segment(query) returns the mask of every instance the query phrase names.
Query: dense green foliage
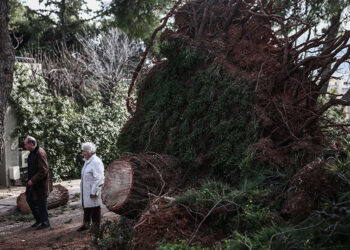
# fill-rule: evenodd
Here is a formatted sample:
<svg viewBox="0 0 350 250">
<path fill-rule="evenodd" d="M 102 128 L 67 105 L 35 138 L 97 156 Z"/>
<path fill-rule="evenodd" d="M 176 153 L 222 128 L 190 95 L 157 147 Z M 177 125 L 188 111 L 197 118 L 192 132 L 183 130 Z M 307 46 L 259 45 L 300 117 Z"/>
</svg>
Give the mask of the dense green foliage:
<svg viewBox="0 0 350 250">
<path fill-rule="evenodd" d="M 265 226 L 270 224 L 273 216 L 272 212 L 277 210 L 273 203 L 269 203 L 270 200 L 268 191 L 263 189 L 257 189 L 257 186 L 253 189 L 245 190 L 242 188 L 235 188 L 231 185 L 216 181 L 209 181 L 204 183 L 199 190 L 191 189 L 176 197 L 175 204 L 180 204 L 190 208 L 193 211 L 198 211 L 198 214 L 207 214 L 210 208 L 214 207 L 216 203 L 218 207 L 225 207 L 226 212 L 214 215 L 207 220 L 212 220 L 211 229 L 224 231 L 227 235 L 235 231 L 244 232 L 254 232 L 258 231 Z"/>
<path fill-rule="evenodd" d="M 350 227 L 350 213 L 344 211 L 349 211 L 350 206 L 349 197 L 349 192 L 345 193 L 348 197 L 344 200 L 344 196 L 339 198 L 339 203 L 335 204 L 332 202 L 327 201 L 328 207 L 321 211 L 318 211 L 311 215 L 306 220 L 295 226 L 289 225 L 285 223 L 273 224 L 253 233 L 249 232 L 235 232 L 230 240 L 226 240 L 223 244 L 222 249 L 308 249 L 348 249 L 350 245 L 348 234 Z"/>
<path fill-rule="evenodd" d="M 98 145 L 97 153 L 101 158 L 106 166 L 119 154 L 115 141 L 121 127 L 126 120 L 126 111 L 124 107 L 124 100 L 122 99 L 112 101 L 110 106 L 105 106 L 98 101 L 98 92 L 95 100 L 90 100 L 90 105 L 83 108 L 70 99 L 60 96 L 53 96 L 43 81 L 38 80 L 36 81 L 29 78 L 28 67 L 22 64 L 17 64 L 16 73 L 16 82 L 11 98 L 11 105 L 15 108 L 18 125 L 16 131 L 17 134 L 23 137 L 29 135 L 36 137 L 40 145 L 44 147 L 48 155 L 49 162 L 55 179 L 60 179 L 71 178 L 80 176 L 80 170 L 83 164 L 80 146 L 82 142 L 91 141 Z"/>
<path fill-rule="evenodd" d="M 132 235 L 132 230 L 134 226 L 134 221 L 129 220 L 122 216 L 119 222 L 113 222 L 108 220 L 101 225 L 99 229 L 93 231 L 94 239 L 94 244 L 98 246 L 100 250 L 101 249 L 117 249 L 124 250 L 129 249 L 129 245 Z"/>
<path fill-rule="evenodd" d="M 349 16 L 345 13 L 346 9 L 350 7 L 350 0 L 339 0 L 335 1 L 329 0 L 297 0 L 285 1 L 279 0 L 275 2 L 282 6 L 281 10 L 283 14 L 292 16 L 303 20 L 313 26 L 317 26 L 319 24 L 323 22 L 329 22 L 332 17 L 336 15 L 340 11 L 344 11 L 344 20 L 341 21 L 345 24 L 349 21 Z"/>
<path fill-rule="evenodd" d="M 161 152 L 177 156 L 186 164 L 195 169 L 204 169 L 209 173 L 216 173 L 218 176 L 233 180 L 238 177 L 237 172 L 247 166 L 251 154 L 248 148 L 257 138 L 257 123 L 252 122 L 252 100 L 249 89 L 250 83 L 225 76 L 201 53 L 185 48 L 181 44 L 173 42 L 162 43 L 161 52 L 168 58 L 165 69 L 158 72 L 141 86 L 138 96 L 138 110 L 130 126 L 125 128 L 118 141 L 121 150 L 134 152 L 147 151 Z"/>
<path fill-rule="evenodd" d="M 52 42 L 58 42 L 65 46 L 74 43 L 76 33 L 82 33 L 82 31 L 89 28 L 87 21 L 83 16 L 83 14 L 87 14 L 89 13 L 92 17 L 93 13 L 92 10 L 88 9 L 86 0 L 39 0 L 39 2 L 44 4 L 45 8 L 35 12 L 41 17 L 51 22 L 56 29 L 50 31 L 53 33 L 51 38 Z"/>
<path fill-rule="evenodd" d="M 160 243 L 160 244 L 157 248 L 157 250 L 208 250 L 211 248 L 205 248 L 198 246 L 187 246 L 185 241 L 183 240 L 182 240 L 177 243 L 169 243 L 165 242 L 165 241 Z"/>
<path fill-rule="evenodd" d="M 78 33 L 97 33 L 96 23 L 90 21 L 92 16 L 87 19 L 82 16 L 88 13 L 92 15 L 92 11 L 88 9 L 85 0 L 69 0 L 64 1 L 40 0 L 44 5 L 45 9 L 35 10 L 23 5 L 19 0 L 10 0 L 10 11 L 9 16 L 10 20 L 9 25 L 12 31 L 11 35 L 14 44 L 17 48 L 18 53 L 23 50 L 35 50 L 40 49 L 52 52 L 57 45 L 66 45 L 70 47 L 78 45 L 75 35 Z"/>
<path fill-rule="evenodd" d="M 298 224 L 294 225 L 290 224 L 279 216 L 279 210 L 275 203 L 271 202 L 275 197 L 270 190 L 265 190 L 259 185 L 248 190 L 233 187 L 230 185 L 214 181 L 205 182 L 199 190 L 189 190 L 176 198 L 175 204 L 178 204 L 197 214 L 208 214 L 208 210 L 216 203 L 220 200 L 220 206 L 225 208 L 224 213 L 219 214 L 215 214 L 215 210 L 206 220 L 211 222 L 211 226 L 210 230 L 218 229 L 223 230 L 231 236 L 226 239 L 216 243 L 216 249 L 325 249 L 348 249 L 350 245 L 348 234 L 350 227 L 350 192 L 348 191 L 350 176 L 350 163 L 346 160 L 335 159 L 329 163 L 329 169 L 337 176 L 343 180 L 341 184 L 346 186 L 345 191 L 341 193 L 333 200 L 323 200 L 319 210 L 314 212 L 306 219 Z M 202 249 L 195 246 L 191 248 L 187 246 L 188 240 L 181 240 L 181 241 L 173 243 L 162 241 L 158 249 Z M 234 212 L 229 208 L 240 208 Z"/>
<path fill-rule="evenodd" d="M 220 230 L 230 237 L 216 245 L 223 249 L 302 249 L 336 249 L 349 243 L 345 236 L 348 229 L 350 213 L 343 213 L 340 217 L 334 210 L 349 211 L 348 193 L 342 194 L 334 200 L 323 200 L 323 206 L 306 220 L 297 225 L 291 225 L 279 216 L 285 197 L 281 196 L 289 187 L 288 182 L 299 166 L 293 165 L 277 172 L 272 166 L 263 166 L 256 161 L 251 147 L 259 136 L 259 122 L 254 119 L 251 96 L 253 83 L 227 76 L 216 67 L 204 53 L 188 48 L 177 42 L 166 42 L 161 45 L 161 53 L 168 59 L 153 72 L 141 86 L 138 93 L 138 108 L 134 118 L 124 129 L 117 142 L 122 151 L 134 152 L 153 151 L 178 156 L 199 180 L 204 177 L 210 181 L 204 182 L 176 197 L 175 203 L 187 208 L 197 218 L 196 225 L 207 215 L 206 221 L 210 226 L 208 234 Z M 349 182 L 350 164 L 338 159 L 331 168 L 335 176 L 342 176 L 345 185 Z M 178 239 L 174 242 L 160 241 L 158 249 L 201 249 L 194 245 L 187 246 L 189 239 Z M 331 109 L 326 116 L 342 119 L 341 109 Z M 334 129 L 327 132 L 334 138 L 340 138 Z M 224 207 L 226 212 L 217 212 L 214 207 Z"/>
<path fill-rule="evenodd" d="M 172 2 L 168 0 L 112 0 L 106 11 L 106 13 L 112 17 L 112 19 L 106 19 L 102 22 L 104 26 L 115 26 L 119 28 L 132 37 L 144 39 L 149 37 L 152 33 L 155 28 L 160 25 L 160 21 L 161 17 L 165 14 L 168 8 L 167 8 Z"/>
<path fill-rule="evenodd" d="M 53 25 L 46 19 L 42 19 L 33 11 L 29 8 L 21 4 L 21 2 L 17 0 L 9 1 L 10 5 L 9 20 L 9 27 L 11 31 L 11 35 L 13 42 L 14 46 L 17 47 L 17 52 L 24 48 L 30 49 L 35 48 L 39 48 L 47 45 L 48 41 L 48 37 L 49 31 L 54 29 Z M 18 41 L 14 38 L 17 37 Z"/>
</svg>

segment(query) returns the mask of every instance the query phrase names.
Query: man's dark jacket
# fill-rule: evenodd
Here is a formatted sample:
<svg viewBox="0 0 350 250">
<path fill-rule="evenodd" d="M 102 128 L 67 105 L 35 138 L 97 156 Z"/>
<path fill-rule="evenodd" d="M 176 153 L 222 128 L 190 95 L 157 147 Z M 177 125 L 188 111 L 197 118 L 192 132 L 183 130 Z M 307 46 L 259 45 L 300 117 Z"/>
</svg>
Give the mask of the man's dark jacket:
<svg viewBox="0 0 350 250">
<path fill-rule="evenodd" d="M 46 153 L 44 149 L 37 147 L 34 151 L 34 158 L 32 164 L 33 169 L 32 170 L 32 175 L 31 180 L 33 184 L 32 187 L 32 191 L 33 199 L 36 200 L 43 200 L 48 197 L 53 188 L 52 184 L 51 175 L 49 170 L 49 166 Z"/>
</svg>

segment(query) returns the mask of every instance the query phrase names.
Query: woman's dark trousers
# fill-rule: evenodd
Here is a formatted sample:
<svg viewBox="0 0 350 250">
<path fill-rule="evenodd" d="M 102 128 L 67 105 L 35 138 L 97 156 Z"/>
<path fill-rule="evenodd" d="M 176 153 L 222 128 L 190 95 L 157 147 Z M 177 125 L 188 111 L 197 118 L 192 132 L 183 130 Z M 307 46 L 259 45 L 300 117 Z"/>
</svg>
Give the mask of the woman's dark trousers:
<svg viewBox="0 0 350 250">
<path fill-rule="evenodd" d="M 93 225 L 99 227 L 101 220 L 101 210 L 100 206 L 95 207 L 85 208 L 84 209 L 84 225 L 87 226 L 90 224 L 90 220 L 92 220 Z"/>
</svg>

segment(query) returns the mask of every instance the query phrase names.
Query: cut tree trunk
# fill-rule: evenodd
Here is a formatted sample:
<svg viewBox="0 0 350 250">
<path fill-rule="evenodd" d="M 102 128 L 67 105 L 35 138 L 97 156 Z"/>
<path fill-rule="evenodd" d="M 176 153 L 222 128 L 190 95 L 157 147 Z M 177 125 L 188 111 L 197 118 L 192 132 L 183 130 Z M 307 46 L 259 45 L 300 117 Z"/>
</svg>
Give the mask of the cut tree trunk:
<svg viewBox="0 0 350 250">
<path fill-rule="evenodd" d="M 179 163 L 174 157 L 163 155 L 137 154 L 139 155 L 132 155 L 118 159 L 110 164 L 105 171 L 105 180 L 102 192 L 102 200 L 108 209 L 126 217 L 132 219 L 137 219 L 150 202 L 154 198 L 176 189 L 184 180 Z"/>
<path fill-rule="evenodd" d="M 63 186 L 59 184 L 53 186 L 53 190 L 50 194 L 47 199 L 47 205 L 48 209 L 54 208 L 67 204 L 67 203 L 69 199 L 69 194 L 68 189 Z M 21 193 L 17 198 L 17 207 L 21 212 L 26 213 L 30 213 L 31 211 L 29 206 L 26 200 L 26 196 L 25 193 Z"/>
</svg>

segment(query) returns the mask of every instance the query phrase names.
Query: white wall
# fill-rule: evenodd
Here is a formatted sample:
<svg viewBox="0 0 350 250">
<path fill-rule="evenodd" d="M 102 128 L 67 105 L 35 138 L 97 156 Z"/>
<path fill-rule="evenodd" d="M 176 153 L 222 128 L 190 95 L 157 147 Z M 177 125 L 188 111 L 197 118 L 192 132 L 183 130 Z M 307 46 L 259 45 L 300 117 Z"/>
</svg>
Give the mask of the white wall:
<svg viewBox="0 0 350 250">
<path fill-rule="evenodd" d="M 0 185 L 3 186 L 10 186 L 9 173 L 9 167 L 14 166 L 18 166 L 19 164 L 18 137 L 12 138 L 11 135 L 15 128 L 16 124 L 15 112 L 11 106 L 8 106 L 7 112 L 5 116 L 5 133 L 4 137 L 5 141 L 5 154 L 3 158 L 3 160 L 0 165 Z"/>
</svg>

